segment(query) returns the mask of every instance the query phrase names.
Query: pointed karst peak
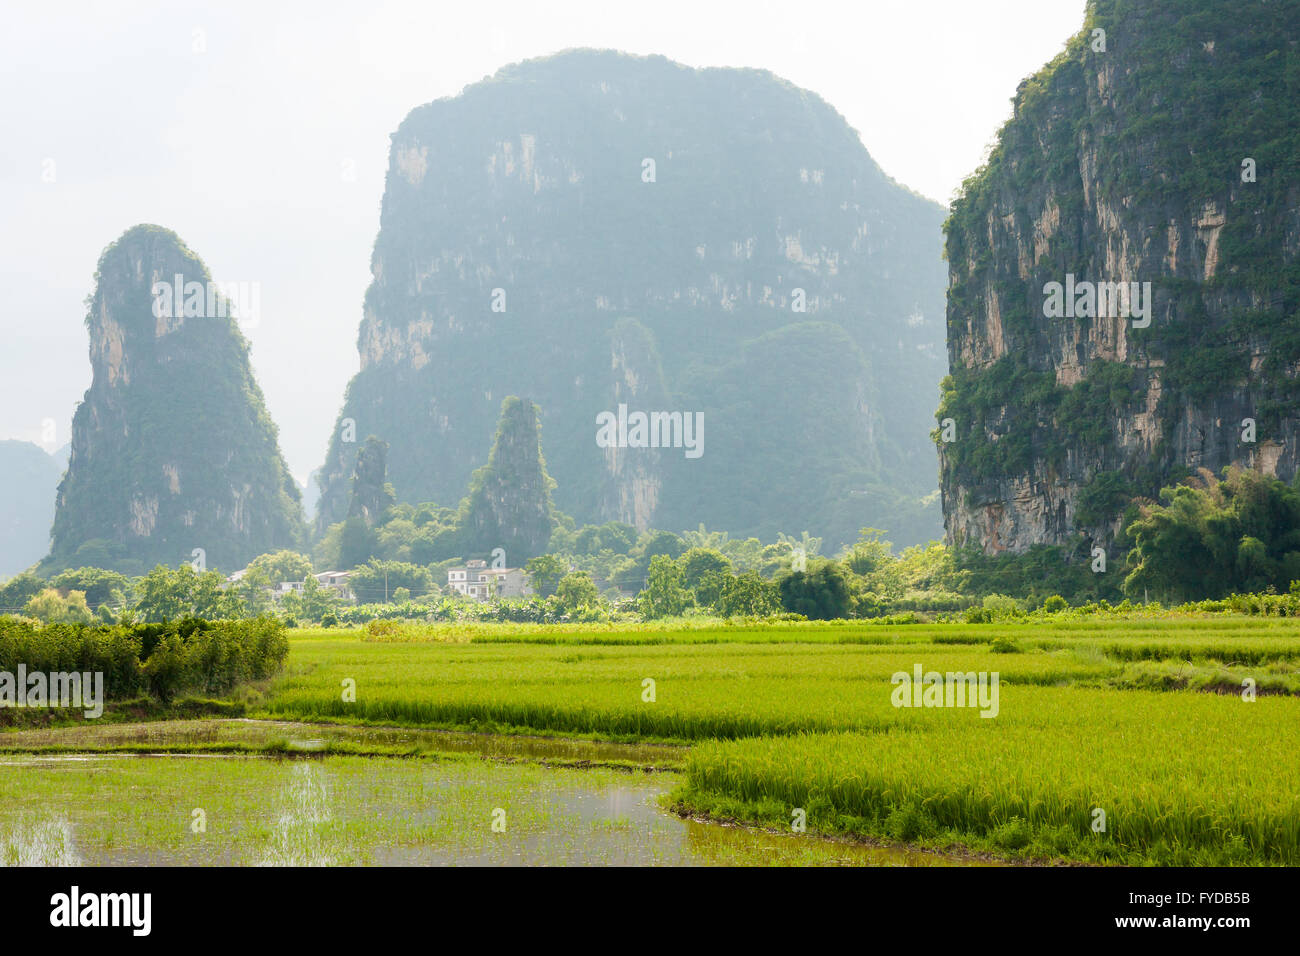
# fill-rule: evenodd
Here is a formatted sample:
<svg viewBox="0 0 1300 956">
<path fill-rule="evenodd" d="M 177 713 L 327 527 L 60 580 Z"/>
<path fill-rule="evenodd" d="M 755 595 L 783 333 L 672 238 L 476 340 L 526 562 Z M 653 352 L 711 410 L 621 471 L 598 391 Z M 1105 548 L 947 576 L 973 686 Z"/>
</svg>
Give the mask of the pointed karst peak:
<svg viewBox="0 0 1300 956">
<path fill-rule="evenodd" d="M 504 550 L 508 564 L 517 566 L 528 558 L 544 553 L 555 523 L 551 494 L 555 482 L 549 477 L 542 452 L 538 408 L 532 401 L 511 396 L 503 400 L 498 427 L 487 464 L 476 471 L 471 478 L 469 494 L 462 504 L 461 535 L 468 552 L 490 552 L 497 548 Z"/>
<path fill-rule="evenodd" d="M 69 464 L 59 488 L 48 569 L 89 564 L 138 572 L 159 563 L 198 562 L 204 566 L 235 570 L 262 552 L 299 545 L 302 534 L 299 493 L 278 448 L 277 435 L 249 362 L 247 343 L 205 264 L 174 232 L 153 224 L 131 227 L 100 256 L 87 321 L 93 380 L 73 418 Z"/>
<path fill-rule="evenodd" d="M 373 527 L 396 499 L 391 486 L 387 483 L 386 472 L 388 443 L 373 435 L 367 438 L 358 452 L 352 482 L 352 493 L 348 518 L 362 518 L 367 527 Z"/>
<path fill-rule="evenodd" d="M 197 283 L 205 288 L 203 305 L 206 310 L 206 287 L 212 278 L 205 264 L 174 231 L 153 224 L 140 224 L 127 230 L 101 253 L 96 270 L 95 306 L 86 319 L 91 325 L 111 319 L 126 332 L 144 334 L 161 334 L 173 327 L 176 323 L 156 321 L 156 312 L 164 312 L 169 320 L 174 312 L 184 317 L 184 283 Z M 172 299 L 178 276 L 182 284 L 182 297 L 178 302 Z M 163 301 L 154 293 L 165 286 L 167 299 Z"/>
</svg>

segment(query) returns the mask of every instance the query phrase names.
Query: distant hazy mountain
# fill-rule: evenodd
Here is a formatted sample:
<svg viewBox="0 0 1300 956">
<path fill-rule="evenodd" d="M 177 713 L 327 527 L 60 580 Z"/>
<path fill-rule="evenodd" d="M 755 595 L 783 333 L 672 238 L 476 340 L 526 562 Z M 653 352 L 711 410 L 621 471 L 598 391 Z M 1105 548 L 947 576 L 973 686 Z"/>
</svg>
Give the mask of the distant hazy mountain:
<svg viewBox="0 0 1300 956">
<path fill-rule="evenodd" d="M 14 440 L 0 440 L 0 474 L 4 475 L 0 500 L 0 576 L 10 576 L 26 569 L 40 560 L 49 550 L 50 530 L 54 515 L 56 491 L 63 467 L 58 458 L 61 451 L 52 456 L 33 443 Z"/>
<path fill-rule="evenodd" d="M 866 524 L 889 529 L 903 544 L 939 533 L 938 503 L 919 500 L 937 488 L 937 457 L 928 437 L 944 361 L 941 208 L 884 175 L 842 116 L 815 95 L 761 70 L 691 69 L 665 59 L 586 50 L 518 64 L 449 98 L 414 109 L 393 136 L 385 197 L 359 339 L 361 370 L 351 382 L 324 468 L 318 529 L 345 518 L 359 441 L 372 434 L 389 443 L 388 477 L 400 499 L 454 504 L 490 450 L 500 404 L 506 395 L 528 396 L 540 410 L 549 471 L 557 482 L 554 505 L 583 521 L 623 520 L 646 528 L 711 528 L 765 536 L 807 530 L 840 542 Z M 680 413 L 666 447 L 640 447 L 637 414 Z M 597 419 L 615 415 L 617 426 L 600 440 Z M 700 421 L 703 435 L 681 430 Z"/>
<path fill-rule="evenodd" d="M 320 497 L 319 481 L 320 477 L 320 469 L 315 469 L 310 474 L 306 483 L 296 483 L 300 493 L 303 511 L 306 518 L 311 519 L 315 514 Z"/>
<path fill-rule="evenodd" d="M 206 290 L 211 277 L 202 261 L 170 230 L 144 225 L 131 228 L 102 254 L 96 274 L 96 288 L 87 319 L 93 380 L 73 419 L 70 461 L 59 490 L 48 569 L 87 564 L 138 572 L 160 563 L 176 566 L 202 548 L 208 567 L 235 570 L 262 552 L 299 544 L 302 531 L 299 493 L 278 450 L 276 433 L 249 365 L 248 346 L 234 318 L 205 293 L 192 300 L 190 289 L 156 309 L 155 283 L 174 284 L 176 274 Z"/>
</svg>

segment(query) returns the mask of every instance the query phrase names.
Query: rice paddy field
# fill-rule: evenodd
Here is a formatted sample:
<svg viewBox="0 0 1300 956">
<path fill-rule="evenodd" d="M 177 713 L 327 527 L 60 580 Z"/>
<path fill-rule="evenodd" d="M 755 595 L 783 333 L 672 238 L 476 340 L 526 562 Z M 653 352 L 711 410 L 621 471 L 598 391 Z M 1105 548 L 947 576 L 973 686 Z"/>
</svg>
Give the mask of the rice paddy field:
<svg viewBox="0 0 1300 956">
<path fill-rule="evenodd" d="M 1006 862 L 1047 864 L 1300 865 L 1300 621 L 1238 617 L 1106 617 L 993 625 L 866 624 L 651 627 L 407 626 L 387 632 L 323 629 L 294 631 L 286 671 L 245 701 L 246 719 L 84 725 L 0 732 L 0 762 L 25 763 L 21 777 L 0 770 L 0 851 L 18 859 L 28 844 L 89 861 L 411 863 L 849 863 Z M 899 674 L 914 675 L 997 675 L 996 697 L 956 705 L 901 706 Z M 211 806 L 205 840 L 195 842 L 187 813 Z M 44 807 L 84 805 L 98 808 L 83 818 L 42 816 Z M 488 826 L 497 808 L 511 821 L 503 833 Z"/>
<path fill-rule="evenodd" d="M 263 721 L 207 720 L 17 732 L 0 758 L 0 865 L 168 865 L 317 866 L 340 865 L 861 865 L 951 866 L 984 862 L 905 847 L 813 839 L 755 828 L 722 826 L 665 812 L 659 804 L 682 777 L 668 768 L 685 756 L 671 748 L 543 738 L 502 738 L 491 742 L 443 732 L 341 727 Z"/>
</svg>

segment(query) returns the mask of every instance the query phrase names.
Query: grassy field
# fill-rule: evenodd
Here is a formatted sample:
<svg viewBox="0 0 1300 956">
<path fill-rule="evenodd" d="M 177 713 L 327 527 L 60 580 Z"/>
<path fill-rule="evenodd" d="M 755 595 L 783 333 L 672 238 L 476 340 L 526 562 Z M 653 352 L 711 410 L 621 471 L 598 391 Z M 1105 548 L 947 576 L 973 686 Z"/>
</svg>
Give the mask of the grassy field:
<svg viewBox="0 0 1300 956">
<path fill-rule="evenodd" d="M 1198 677 L 1229 674 L 1234 690 L 1250 675 L 1262 692 L 1285 691 L 1296 676 L 1292 654 L 1300 645 L 1300 623 L 1258 631 L 1237 627 L 1237 622 L 1166 622 L 1166 627 L 1126 629 L 1120 621 L 1105 628 L 962 625 L 931 626 L 787 628 L 785 642 L 776 642 L 774 627 L 755 628 L 759 643 L 742 643 L 745 628 L 669 633 L 639 632 L 636 644 L 594 644 L 589 632 L 549 634 L 547 643 L 505 642 L 499 634 L 486 641 L 438 641 L 439 629 L 427 629 L 424 640 L 372 642 L 362 632 L 310 631 L 293 638 L 287 674 L 275 681 L 261 706 L 264 715 L 284 718 L 537 731 L 679 741 L 915 726 L 946 712 L 895 709 L 890 702 L 890 676 L 920 663 L 929 671 L 998 671 L 1004 700 L 998 722 L 1034 721 L 1067 707 L 1043 696 L 1043 703 L 1014 704 L 1031 688 L 1197 686 Z M 341 689 L 345 680 L 355 682 L 355 701 L 345 700 Z M 998 641 L 1012 641 L 1019 653 L 997 653 Z M 654 703 L 643 700 L 646 679 L 654 681 Z M 1178 679 L 1156 681 L 1160 667 Z M 878 642 L 860 644 L 864 631 Z"/>
<path fill-rule="evenodd" d="M 363 632 L 309 631 L 294 637 L 288 671 L 273 683 L 254 712 L 275 718 L 690 743 L 685 775 L 669 801 L 678 811 L 788 828 L 797 807 L 813 831 L 892 839 L 1021 859 L 1161 863 L 1300 863 L 1300 702 L 1295 684 L 1300 622 L 1238 618 L 1077 620 L 986 625 L 805 625 L 679 630 L 410 628 L 376 641 Z M 998 673 L 1000 686 L 997 717 L 985 720 L 975 708 L 897 708 L 890 676 L 918 664 L 926 671 Z M 1247 702 L 1239 692 L 1246 677 L 1255 680 L 1259 699 Z M 344 700 L 342 687 L 355 681 L 355 701 Z M 1093 829 L 1102 810 L 1107 828 Z"/>
<path fill-rule="evenodd" d="M 1102 679 L 1109 665 L 1067 652 L 994 654 L 984 647 L 865 645 L 719 644 L 634 647 L 502 645 L 373 644 L 330 636 L 295 640 L 288 675 L 274 683 L 261 712 L 269 716 L 311 720 L 336 719 L 417 726 L 435 725 L 494 730 L 507 729 L 683 741 L 756 735 L 871 728 L 892 725 L 905 718 L 889 702 L 889 676 L 922 659 L 927 668 L 968 671 L 999 670 L 1004 685 L 1049 687 L 1075 680 Z M 343 681 L 355 680 L 356 702 L 343 700 Z M 646 679 L 654 681 L 654 702 L 643 700 Z"/>
<path fill-rule="evenodd" d="M 1182 865 L 1262 863 L 1300 864 L 1300 700 L 1274 697 L 1248 705 L 1235 698 L 1187 693 L 1065 689 L 1047 696 L 1032 695 L 1021 702 L 1039 718 L 933 723 L 915 733 L 825 734 L 710 742 L 693 747 L 687 766 L 688 783 L 675 794 L 682 805 L 723 817 L 738 817 L 767 823 L 790 822 L 793 807 L 804 808 L 809 826 L 824 831 L 886 835 L 937 847 L 959 842 L 976 849 L 1013 856 Z M 1104 832 L 1092 827 L 1104 818 Z"/>
<path fill-rule="evenodd" d="M 330 629 L 295 630 L 285 673 L 240 700 L 248 715 L 264 722 L 181 720 L 114 731 L 112 725 L 0 733 L 0 750 L 35 753 L 114 751 L 301 756 L 298 738 L 310 721 L 321 759 L 343 778 L 367 759 L 396 774 L 394 758 L 487 755 L 497 764 L 529 763 L 537 773 L 615 773 L 649 765 L 678 771 L 654 798 L 686 817 L 734 820 L 784 832 L 802 815 L 809 832 L 914 845 L 971 857 L 1034 861 L 1173 864 L 1300 864 L 1300 620 L 1139 614 L 1028 620 L 1002 624 L 814 624 L 668 627 L 404 626 L 382 632 Z M 979 707 L 895 707 L 892 676 L 919 665 L 927 672 L 998 675 L 997 716 L 983 718 Z M 452 840 L 445 852 L 477 861 L 484 850 Z M 536 787 L 525 773 L 506 787 Z M 365 847 L 368 830 L 346 844 Z M 1253 681 L 1255 700 L 1241 693 Z"/>
</svg>

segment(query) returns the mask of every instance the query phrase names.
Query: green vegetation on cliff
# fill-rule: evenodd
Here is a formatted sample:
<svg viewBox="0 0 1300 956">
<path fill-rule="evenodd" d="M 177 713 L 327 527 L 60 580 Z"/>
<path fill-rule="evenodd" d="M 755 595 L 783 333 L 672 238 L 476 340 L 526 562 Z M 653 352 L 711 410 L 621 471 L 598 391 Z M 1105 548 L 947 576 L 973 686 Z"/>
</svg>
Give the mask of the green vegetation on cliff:
<svg viewBox="0 0 1300 956">
<path fill-rule="evenodd" d="M 469 493 L 462 505 L 458 525 L 463 550 L 467 553 L 490 552 L 498 548 L 503 549 L 509 566 L 517 566 L 544 551 L 556 521 L 550 495 L 556 484 L 547 473 L 542 451 L 538 410 L 534 403 L 511 396 L 502 403 L 500 420 L 487 464 L 476 471 L 471 479 Z"/>
<path fill-rule="evenodd" d="M 511 66 L 460 94 L 415 108 L 394 134 L 383 207 L 358 342 L 362 367 L 350 384 L 322 473 L 319 530 L 343 520 L 357 447 L 342 438 L 345 421 L 390 442 L 389 477 L 401 501 L 455 501 L 483 459 L 503 395 L 528 395 L 542 410 L 557 507 L 584 523 L 625 522 L 641 528 L 711 526 L 766 538 L 796 526 L 843 544 L 864 524 L 886 526 L 903 541 L 925 541 L 938 531 L 934 453 L 926 439 L 934 386 L 942 375 L 940 208 L 889 179 L 869 156 L 856 132 L 821 99 L 761 70 L 690 69 L 662 58 L 578 50 Z M 687 460 L 680 449 L 598 447 L 594 419 L 622 403 L 630 410 L 703 413 L 704 455 Z"/>
<path fill-rule="evenodd" d="M 91 564 L 138 574 L 157 563 L 173 565 L 195 559 L 198 548 L 207 565 L 234 571 L 262 552 L 295 545 L 301 539 L 300 495 L 278 449 L 277 434 L 249 365 L 248 344 L 230 314 L 177 317 L 155 314 L 153 285 L 183 274 L 185 282 L 209 283 L 212 278 L 205 265 L 173 232 L 156 226 L 136 226 L 107 248 L 100 259 L 86 323 L 94 378 L 73 418 L 70 463 L 59 488 L 50 555 L 41 566 L 45 572 Z"/>
<path fill-rule="evenodd" d="M 1230 0 L 1090 0 L 1084 27 L 1051 63 L 1022 83 L 987 163 L 967 180 L 944 228 L 951 279 L 948 301 L 950 376 L 945 380 L 938 418 L 954 418 L 958 439 L 943 446 L 947 522 L 982 505 L 1011 507 L 1008 481 L 1058 482 L 1076 505 L 1070 525 L 1054 521 L 1020 543 L 1059 543 L 1078 530 L 1108 537 L 1133 495 L 1152 496 L 1195 464 L 1213 468 L 1254 461 L 1255 448 L 1238 437 L 1243 418 L 1256 421 L 1257 443 L 1274 442 L 1286 448 L 1276 466 L 1284 479 L 1295 472 L 1300 422 L 1300 208 L 1300 24 L 1292 4 L 1240 3 Z M 1151 282 L 1150 327 L 1114 318 L 1044 318 L 1043 286 L 1071 274 L 1082 280 Z M 1106 476 L 1104 489 L 1083 498 L 1094 476 Z M 1156 394 L 1154 416 L 1138 424 Z"/>
</svg>

